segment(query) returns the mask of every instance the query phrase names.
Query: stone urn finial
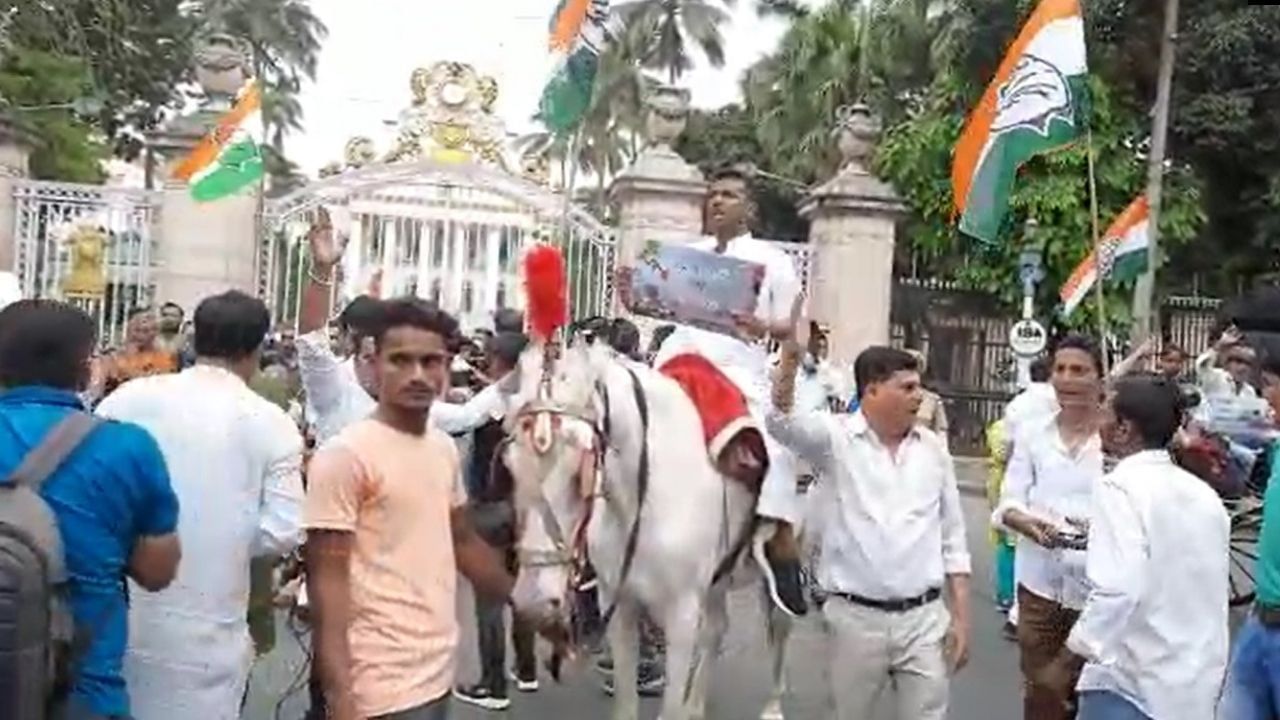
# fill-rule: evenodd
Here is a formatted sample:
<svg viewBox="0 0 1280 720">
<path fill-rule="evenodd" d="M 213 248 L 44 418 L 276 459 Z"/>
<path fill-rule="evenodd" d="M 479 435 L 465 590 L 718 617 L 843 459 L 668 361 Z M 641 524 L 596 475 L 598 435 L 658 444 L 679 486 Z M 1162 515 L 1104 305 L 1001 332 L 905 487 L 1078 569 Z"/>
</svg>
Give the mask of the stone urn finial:
<svg viewBox="0 0 1280 720">
<path fill-rule="evenodd" d="M 665 85 L 659 85 L 652 90 L 646 100 L 647 115 L 646 128 L 646 136 L 651 146 L 670 148 L 676 141 L 685 128 L 689 112 L 690 92 L 686 89 Z"/>
<path fill-rule="evenodd" d="M 867 105 L 860 102 L 841 107 L 837 112 L 838 123 L 834 133 L 842 159 L 841 170 L 850 169 L 865 171 L 874 152 L 881 128 L 880 124 Z"/>
<path fill-rule="evenodd" d="M 207 105 L 229 107 L 250 74 L 247 50 L 241 41 L 227 33 L 215 32 L 207 35 L 202 39 L 195 55 L 197 80 L 205 95 Z"/>
</svg>

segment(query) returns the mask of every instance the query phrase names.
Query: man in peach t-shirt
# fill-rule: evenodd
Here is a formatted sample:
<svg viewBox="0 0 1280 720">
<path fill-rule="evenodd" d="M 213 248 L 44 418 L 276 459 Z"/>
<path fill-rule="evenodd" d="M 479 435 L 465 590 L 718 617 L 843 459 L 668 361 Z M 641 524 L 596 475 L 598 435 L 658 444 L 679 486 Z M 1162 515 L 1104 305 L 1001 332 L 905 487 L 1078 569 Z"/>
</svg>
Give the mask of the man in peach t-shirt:
<svg viewBox="0 0 1280 720">
<path fill-rule="evenodd" d="M 309 483 L 304 522 L 308 530 L 306 559 L 316 641 L 316 662 L 330 715 L 334 720 L 441 720 L 447 717 L 459 631 L 455 611 L 455 573 L 460 570 L 481 593 L 507 598 L 513 582 L 498 554 L 481 540 L 467 520 L 457 454 L 451 438 L 426 424 L 431 405 L 447 388 L 451 351 L 458 332 L 456 320 L 431 304 L 414 298 L 386 302 L 375 362 L 379 402 L 372 416 L 346 428 L 318 451 L 308 471 Z"/>
</svg>

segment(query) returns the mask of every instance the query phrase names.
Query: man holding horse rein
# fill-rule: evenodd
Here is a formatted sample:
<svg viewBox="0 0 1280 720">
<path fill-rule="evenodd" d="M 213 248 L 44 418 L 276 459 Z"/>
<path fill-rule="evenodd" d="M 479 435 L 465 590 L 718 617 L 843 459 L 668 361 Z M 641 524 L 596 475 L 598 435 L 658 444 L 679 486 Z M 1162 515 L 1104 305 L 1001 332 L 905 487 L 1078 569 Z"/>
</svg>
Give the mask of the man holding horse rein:
<svg viewBox="0 0 1280 720">
<path fill-rule="evenodd" d="M 753 554 L 765 571 L 770 597 L 779 608 L 793 616 L 808 612 L 800 577 L 800 554 L 792 526 L 801 514 L 796 468 L 790 453 L 767 434 L 762 425 L 768 394 L 769 361 L 766 345 L 771 340 L 784 338 L 790 331 L 789 313 L 801 287 L 791 258 L 771 243 L 753 238 L 748 227 L 755 214 L 747 173 L 737 169 L 723 169 L 712 176 L 704 206 L 704 227 L 709 236 L 691 246 L 765 267 L 755 313 L 736 317 L 737 334 L 721 334 L 678 324 L 654 358 L 654 367 L 682 385 L 696 406 L 702 419 L 709 450 L 723 475 L 745 483 L 759 494 L 757 513 L 761 521 L 752 544 Z"/>
</svg>

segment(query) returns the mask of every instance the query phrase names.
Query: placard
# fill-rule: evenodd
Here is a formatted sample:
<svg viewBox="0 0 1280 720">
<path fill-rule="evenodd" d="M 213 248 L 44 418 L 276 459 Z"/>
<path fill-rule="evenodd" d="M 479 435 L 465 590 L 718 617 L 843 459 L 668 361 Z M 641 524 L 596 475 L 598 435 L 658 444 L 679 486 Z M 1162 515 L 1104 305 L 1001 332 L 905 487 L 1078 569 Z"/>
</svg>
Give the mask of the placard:
<svg viewBox="0 0 1280 720">
<path fill-rule="evenodd" d="M 664 322 L 673 322 L 729 334 L 737 332 L 736 316 L 754 314 L 765 271 L 763 265 L 686 246 L 648 241 L 630 272 L 629 311 Z"/>
</svg>

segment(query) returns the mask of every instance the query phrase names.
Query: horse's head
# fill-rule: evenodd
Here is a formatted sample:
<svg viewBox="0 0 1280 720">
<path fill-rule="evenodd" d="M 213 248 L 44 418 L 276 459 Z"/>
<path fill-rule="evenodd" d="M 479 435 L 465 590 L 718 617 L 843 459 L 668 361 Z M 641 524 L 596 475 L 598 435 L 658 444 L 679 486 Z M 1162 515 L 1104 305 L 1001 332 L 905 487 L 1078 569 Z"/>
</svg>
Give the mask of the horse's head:
<svg viewBox="0 0 1280 720">
<path fill-rule="evenodd" d="M 540 345 L 531 345 L 522 356 L 514 382 L 505 389 L 514 394 L 508 407 L 517 408 L 507 419 L 508 442 L 503 459 L 514 477 L 520 568 L 513 599 L 521 611 L 547 619 L 554 616 L 568 623 L 575 577 L 585 561 L 586 529 L 597 488 L 603 444 L 599 431 L 595 387 L 607 360 L 606 350 L 577 342 L 558 354 Z"/>
</svg>

